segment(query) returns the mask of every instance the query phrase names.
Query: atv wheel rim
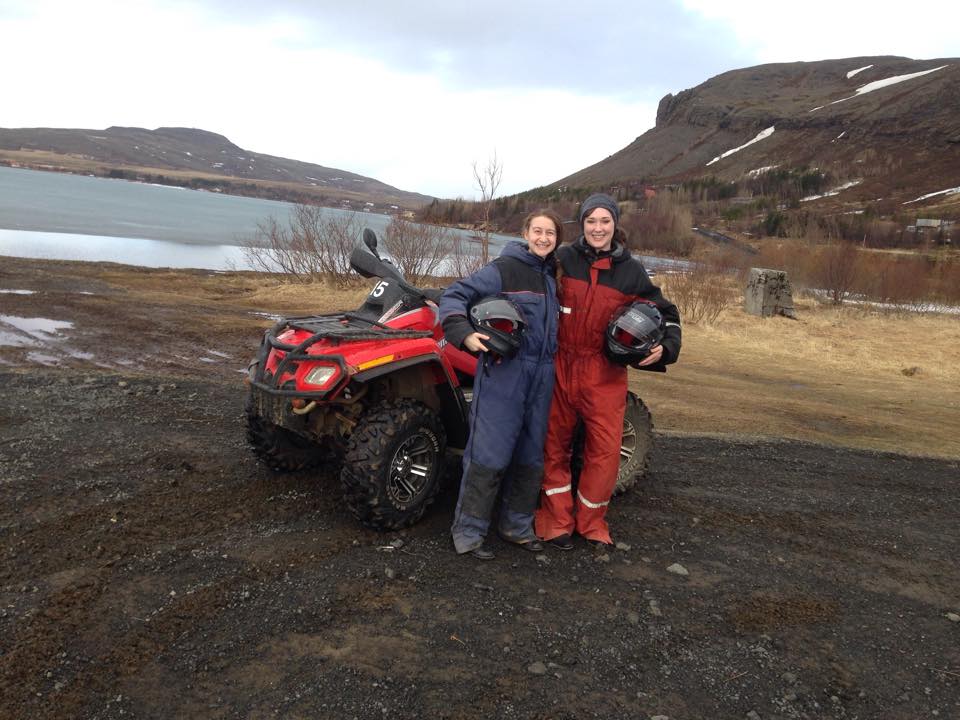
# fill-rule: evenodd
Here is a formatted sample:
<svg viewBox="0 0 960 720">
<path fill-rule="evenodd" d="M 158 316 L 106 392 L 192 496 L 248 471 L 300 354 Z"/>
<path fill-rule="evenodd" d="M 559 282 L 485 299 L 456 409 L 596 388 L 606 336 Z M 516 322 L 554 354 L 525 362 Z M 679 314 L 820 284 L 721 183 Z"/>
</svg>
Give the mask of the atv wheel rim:
<svg viewBox="0 0 960 720">
<path fill-rule="evenodd" d="M 391 463 L 389 480 L 387 488 L 392 500 L 399 505 L 405 505 L 415 500 L 427 485 L 433 473 L 437 458 L 436 446 L 432 437 L 420 432 L 405 440 L 397 450 Z"/>
<path fill-rule="evenodd" d="M 628 467 L 637 449 L 637 434 L 633 424 L 625 418 L 623 427 L 620 451 L 620 468 Z"/>
</svg>

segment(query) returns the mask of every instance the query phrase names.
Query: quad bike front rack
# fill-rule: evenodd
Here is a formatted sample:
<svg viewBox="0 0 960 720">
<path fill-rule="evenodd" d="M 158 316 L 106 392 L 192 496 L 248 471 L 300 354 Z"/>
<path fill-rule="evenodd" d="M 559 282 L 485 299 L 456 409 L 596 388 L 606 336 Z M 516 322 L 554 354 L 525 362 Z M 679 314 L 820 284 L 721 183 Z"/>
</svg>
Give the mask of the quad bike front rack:
<svg viewBox="0 0 960 720">
<path fill-rule="evenodd" d="M 424 338 L 434 336 L 430 331 L 395 329 L 379 322 L 354 313 L 342 313 L 331 315 L 297 317 L 284 319 L 265 332 L 264 339 L 254 363 L 254 374 L 248 379 L 251 386 L 274 397 L 294 397 L 321 399 L 334 396 L 349 382 L 351 376 L 347 365 L 341 355 L 316 354 L 306 352 L 319 341 L 331 341 L 335 344 L 370 340 Z M 296 371 L 298 362 L 329 363 L 339 368 L 339 377 L 334 386 L 325 390 L 307 391 L 285 386 L 293 381 L 288 380 L 281 385 L 282 378 L 287 374 Z M 295 345 L 280 340 L 278 336 L 289 330 L 302 330 L 312 333 L 309 337 Z M 275 371 L 270 373 L 265 365 L 272 349 L 284 354 Z"/>
</svg>

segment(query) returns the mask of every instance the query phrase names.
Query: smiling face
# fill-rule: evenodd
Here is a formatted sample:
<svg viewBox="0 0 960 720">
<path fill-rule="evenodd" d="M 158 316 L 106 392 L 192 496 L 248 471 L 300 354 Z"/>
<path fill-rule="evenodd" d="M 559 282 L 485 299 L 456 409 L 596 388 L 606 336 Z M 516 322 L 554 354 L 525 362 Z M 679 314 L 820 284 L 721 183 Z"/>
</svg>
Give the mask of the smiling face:
<svg viewBox="0 0 960 720">
<path fill-rule="evenodd" d="M 549 217 L 539 215 L 532 218 L 529 224 L 523 232 L 522 237 L 527 243 L 529 252 L 543 259 L 556 248 L 558 236 L 558 229 L 554 223 Z"/>
<path fill-rule="evenodd" d="M 615 226 L 613 217 L 609 210 L 602 208 L 594 208 L 583 220 L 583 232 L 587 243 L 597 251 L 608 251 L 611 247 Z"/>
</svg>

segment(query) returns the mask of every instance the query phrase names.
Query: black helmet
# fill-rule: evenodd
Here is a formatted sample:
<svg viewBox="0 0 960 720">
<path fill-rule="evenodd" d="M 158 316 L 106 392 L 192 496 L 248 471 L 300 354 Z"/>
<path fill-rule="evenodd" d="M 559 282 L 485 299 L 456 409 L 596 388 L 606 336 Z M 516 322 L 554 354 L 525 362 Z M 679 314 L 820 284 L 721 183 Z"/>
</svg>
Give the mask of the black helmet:
<svg viewBox="0 0 960 720">
<path fill-rule="evenodd" d="M 652 348 L 660 342 L 664 334 L 662 317 L 657 307 L 652 303 L 645 301 L 636 301 L 619 308 L 612 316 L 606 331 L 605 351 L 608 358 L 615 363 L 625 365 L 641 361 L 649 355 Z"/>
<path fill-rule="evenodd" d="M 489 336 L 489 340 L 483 341 L 484 345 L 492 352 L 507 358 L 512 357 L 517 353 L 526 324 L 519 309 L 512 301 L 500 296 L 488 296 L 477 301 L 469 310 L 470 321 L 475 331 Z"/>
</svg>

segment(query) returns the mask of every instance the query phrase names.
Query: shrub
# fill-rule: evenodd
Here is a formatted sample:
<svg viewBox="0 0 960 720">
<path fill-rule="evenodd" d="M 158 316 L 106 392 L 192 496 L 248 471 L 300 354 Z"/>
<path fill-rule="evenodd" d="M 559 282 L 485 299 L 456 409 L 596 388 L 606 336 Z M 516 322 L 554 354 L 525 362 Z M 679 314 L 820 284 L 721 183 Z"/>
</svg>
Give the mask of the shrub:
<svg viewBox="0 0 960 720">
<path fill-rule="evenodd" d="M 817 287 L 825 290 L 834 304 L 841 305 L 854 287 L 860 272 L 860 250 L 855 246 L 848 243 L 835 243 L 818 249 L 815 255 L 815 264 L 809 269 L 813 272 L 811 279 Z"/>
<path fill-rule="evenodd" d="M 344 214 L 327 211 L 317 206 L 298 204 L 293 207 L 286 225 L 271 216 L 259 223 L 253 237 L 243 245 L 243 253 L 251 267 L 268 272 L 279 272 L 298 282 L 316 282 L 329 281 L 339 287 L 349 286 L 357 280 L 349 265 L 349 257 L 357 240 L 359 224 L 355 213 Z"/>
<path fill-rule="evenodd" d="M 729 286 L 731 281 L 730 275 L 718 272 L 708 264 L 698 263 L 689 271 L 671 274 L 665 282 L 668 296 L 677 305 L 684 323 L 698 324 L 699 323 L 712 324 L 730 304 L 732 292 Z"/>
<path fill-rule="evenodd" d="M 397 216 L 389 223 L 384 234 L 384 239 L 387 249 L 407 281 L 415 286 L 421 284 L 429 277 L 436 276 L 450 253 L 452 245 L 450 233 L 445 228 L 433 225 L 417 224 Z"/>
</svg>

